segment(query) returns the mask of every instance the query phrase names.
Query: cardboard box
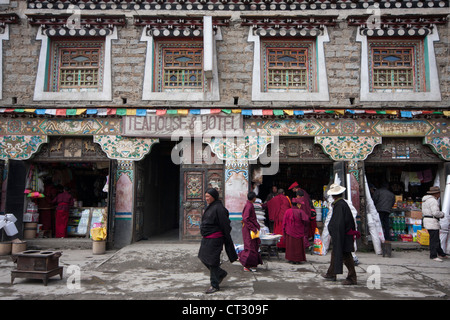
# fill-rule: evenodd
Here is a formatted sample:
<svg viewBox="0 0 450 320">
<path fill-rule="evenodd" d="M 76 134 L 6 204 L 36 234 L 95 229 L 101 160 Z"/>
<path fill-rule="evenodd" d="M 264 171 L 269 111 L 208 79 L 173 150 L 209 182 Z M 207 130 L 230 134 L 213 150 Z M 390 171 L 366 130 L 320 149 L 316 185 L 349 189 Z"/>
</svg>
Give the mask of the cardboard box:
<svg viewBox="0 0 450 320">
<path fill-rule="evenodd" d="M 408 225 L 422 225 L 422 220 L 420 219 L 415 219 L 408 217 L 405 218 L 405 223 Z"/>
<path fill-rule="evenodd" d="M 429 235 L 427 230 L 426 229 L 422 229 L 417 231 L 417 242 L 418 242 L 422 245 L 428 246 L 429 244 Z"/>
<path fill-rule="evenodd" d="M 407 212 L 406 216 L 408 216 L 413 219 L 422 219 L 422 212 L 417 210 L 414 210 Z"/>
<path fill-rule="evenodd" d="M 413 240 L 413 235 L 409 234 L 402 234 L 401 237 L 402 241 L 405 242 L 412 242 Z"/>
</svg>

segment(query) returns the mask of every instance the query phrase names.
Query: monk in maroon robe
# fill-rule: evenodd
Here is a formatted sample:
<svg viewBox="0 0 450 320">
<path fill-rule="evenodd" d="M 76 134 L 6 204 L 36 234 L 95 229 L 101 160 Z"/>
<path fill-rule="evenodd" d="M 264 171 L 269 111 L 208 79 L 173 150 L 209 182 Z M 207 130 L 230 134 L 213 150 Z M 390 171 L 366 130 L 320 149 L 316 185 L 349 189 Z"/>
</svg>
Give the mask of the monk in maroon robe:
<svg viewBox="0 0 450 320">
<path fill-rule="evenodd" d="M 252 239 L 251 232 L 257 234 L 260 229 L 260 226 L 257 220 L 255 211 L 253 203 L 255 202 L 256 198 L 256 194 L 253 192 L 248 192 L 248 199 L 242 213 L 242 234 L 244 245 L 244 250 L 239 253 L 239 259 L 240 263 L 244 266 L 244 270 L 249 271 L 249 269 L 257 267 L 257 265 L 262 264 L 262 259 L 259 250 L 260 241 L 259 237 Z"/>
<path fill-rule="evenodd" d="M 56 208 L 55 219 L 55 238 L 62 238 L 67 237 L 67 229 L 69 214 L 70 207 L 74 206 L 74 200 L 72 196 L 69 192 L 68 187 L 65 187 L 63 192 L 60 193 L 54 198 L 53 203 L 57 204 Z"/>
<path fill-rule="evenodd" d="M 285 211 L 291 207 L 290 199 L 289 201 L 288 197 L 284 194 L 284 189 L 279 189 L 279 194 L 273 198 L 268 202 L 269 214 L 269 219 L 271 212 L 270 213 L 271 207 L 273 211 L 272 216 L 274 220 L 274 229 L 273 233 L 283 235 L 283 222 Z M 277 244 L 277 248 L 285 248 L 285 240 L 282 236 Z"/>
<path fill-rule="evenodd" d="M 286 210 L 283 221 L 283 228 L 286 245 L 286 251 L 285 258 L 290 262 L 296 264 L 306 260 L 306 250 L 309 245 L 308 239 L 310 218 L 309 216 L 310 208 L 309 204 L 303 196 L 298 196 L 292 199 L 293 208 Z"/>
<path fill-rule="evenodd" d="M 52 224 L 53 216 L 53 206 L 52 202 L 58 192 L 51 181 L 51 179 L 47 179 L 45 182 L 44 193 L 45 197 L 38 200 L 39 212 L 39 221 L 42 226 L 42 230 L 47 231 L 53 231 L 53 222 Z"/>
</svg>

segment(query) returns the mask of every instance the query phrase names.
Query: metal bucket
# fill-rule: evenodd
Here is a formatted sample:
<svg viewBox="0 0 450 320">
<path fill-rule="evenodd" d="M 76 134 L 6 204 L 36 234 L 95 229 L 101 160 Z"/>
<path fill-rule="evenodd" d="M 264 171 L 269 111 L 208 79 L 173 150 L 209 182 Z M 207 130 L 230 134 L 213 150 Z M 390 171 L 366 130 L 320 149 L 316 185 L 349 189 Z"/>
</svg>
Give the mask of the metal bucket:
<svg viewBox="0 0 450 320">
<path fill-rule="evenodd" d="M 106 250 L 106 241 L 104 240 L 96 241 L 98 240 L 93 240 L 93 244 L 92 251 L 93 249 L 93 254 L 97 255 L 102 254 L 104 254 Z"/>
</svg>

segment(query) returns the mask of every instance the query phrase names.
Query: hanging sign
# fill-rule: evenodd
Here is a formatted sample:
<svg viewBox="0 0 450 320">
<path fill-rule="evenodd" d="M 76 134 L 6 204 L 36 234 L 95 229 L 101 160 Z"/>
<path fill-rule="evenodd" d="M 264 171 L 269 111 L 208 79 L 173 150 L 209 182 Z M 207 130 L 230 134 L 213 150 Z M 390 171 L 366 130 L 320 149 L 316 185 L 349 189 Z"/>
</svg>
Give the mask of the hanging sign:
<svg viewBox="0 0 450 320">
<path fill-rule="evenodd" d="M 152 137 L 170 137 L 174 134 L 184 134 L 193 136 L 198 134 L 205 135 L 214 135 L 219 133 L 223 135 L 241 135 L 243 130 L 243 120 L 241 114 L 214 114 L 198 115 L 188 114 L 186 115 L 148 115 L 144 117 L 132 116 L 127 116 L 123 117 L 123 124 L 122 135 L 126 136 L 143 137 L 141 136 Z"/>
</svg>

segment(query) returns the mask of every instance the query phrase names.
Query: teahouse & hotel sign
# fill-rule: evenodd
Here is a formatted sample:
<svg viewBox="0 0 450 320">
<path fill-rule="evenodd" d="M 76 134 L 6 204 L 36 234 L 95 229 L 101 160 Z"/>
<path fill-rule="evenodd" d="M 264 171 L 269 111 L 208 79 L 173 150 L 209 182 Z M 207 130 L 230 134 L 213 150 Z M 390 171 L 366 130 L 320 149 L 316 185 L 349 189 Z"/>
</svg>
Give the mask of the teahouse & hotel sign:
<svg viewBox="0 0 450 320">
<path fill-rule="evenodd" d="M 123 136 L 144 137 L 152 137 L 171 138 L 174 134 L 181 135 L 188 135 L 192 136 L 200 134 L 203 135 L 210 135 L 219 134 L 226 135 L 241 136 L 243 132 L 243 119 L 241 114 L 212 114 L 198 115 L 189 114 L 185 115 L 158 115 L 136 116 L 127 116 L 123 117 Z"/>
</svg>

